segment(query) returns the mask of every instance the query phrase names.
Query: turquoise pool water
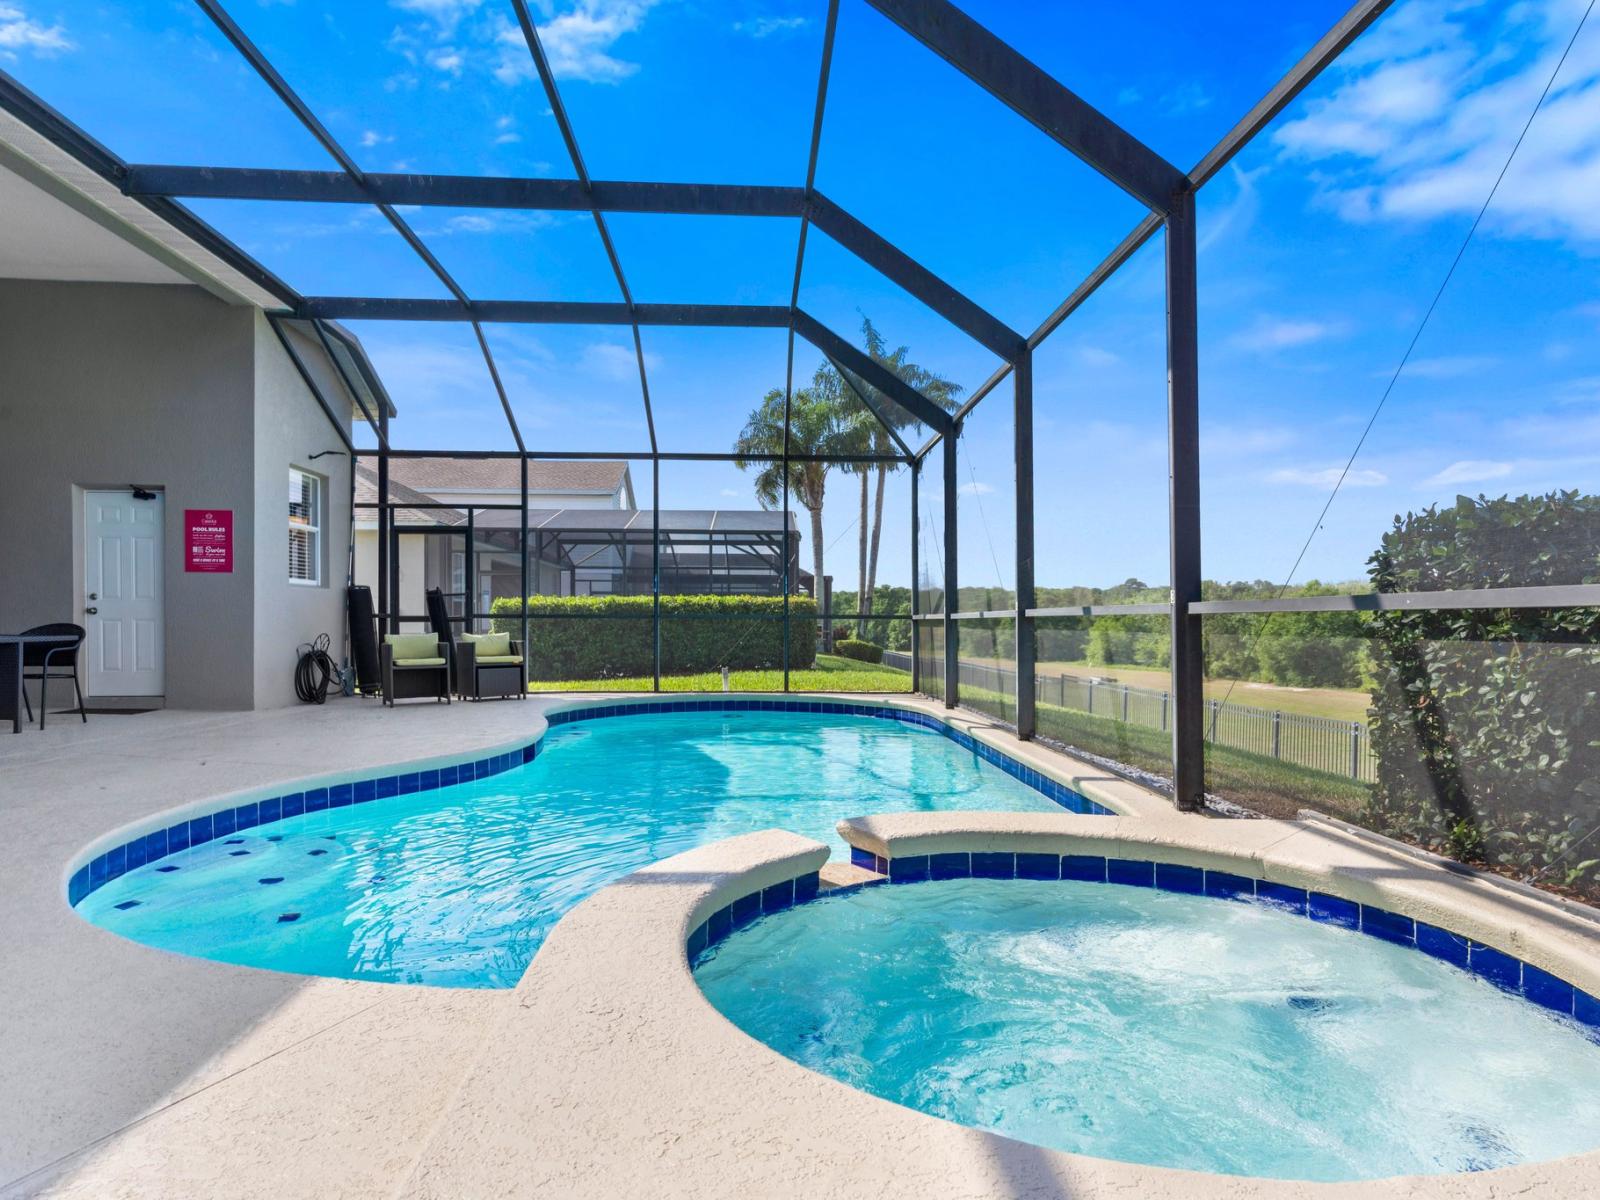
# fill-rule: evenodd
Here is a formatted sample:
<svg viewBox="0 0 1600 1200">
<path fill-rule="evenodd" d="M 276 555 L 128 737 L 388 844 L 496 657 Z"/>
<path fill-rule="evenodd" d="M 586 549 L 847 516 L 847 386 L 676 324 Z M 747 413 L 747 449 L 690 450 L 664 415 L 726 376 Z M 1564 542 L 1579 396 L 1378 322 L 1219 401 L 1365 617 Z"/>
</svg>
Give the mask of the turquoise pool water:
<svg viewBox="0 0 1600 1200">
<path fill-rule="evenodd" d="M 703 956 L 695 974 L 707 997 L 742 1029 L 807 1067 L 912 1108 L 1051 1148 L 1114 1159 L 1222 1173 L 1327 1181 L 1478 1170 L 1563 1156 L 1600 1147 L 1600 1050 L 1576 1024 L 1411 948 L 1249 903 L 1109 884 L 973 879 L 865 889 L 770 915 L 729 937 Z"/>
<path fill-rule="evenodd" d="M 844 817 L 873 812 L 946 809 L 1061 810 L 1052 801 L 938 733 L 895 722 L 849 715 L 749 711 L 657 714 L 573 723 L 552 728 L 533 761 L 487 779 L 276 821 L 167 856 L 112 880 L 79 901 L 77 911 L 89 921 L 141 943 L 220 961 L 301 973 L 450 986 L 499 987 L 515 985 L 552 925 L 577 902 L 635 868 L 713 840 L 778 826 L 828 842 L 844 857 L 833 826 Z"/>
</svg>

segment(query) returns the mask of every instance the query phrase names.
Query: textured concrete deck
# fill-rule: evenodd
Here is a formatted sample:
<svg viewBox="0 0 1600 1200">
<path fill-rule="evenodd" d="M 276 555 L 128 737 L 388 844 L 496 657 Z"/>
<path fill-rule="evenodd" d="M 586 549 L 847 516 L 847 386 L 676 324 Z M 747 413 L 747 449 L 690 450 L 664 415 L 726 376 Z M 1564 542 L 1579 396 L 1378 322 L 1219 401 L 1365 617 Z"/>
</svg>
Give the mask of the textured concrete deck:
<svg viewBox="0 0 1600 1200">
<path fill-rule="evenodd" d="M 538 736 L 543 708 L 562 701 L 384 708 L 355 700 L 265 714 L 109 716 L 0 738 L 0 873 L 8 906 L 0 943 L 0 1196 L 790 1196 L 819 1189 L 837 1196 L 1280 1196 L 1313 1194 L 1307 1186 L 1200 1176 L 1056 1154 L 916 1114 L 806 1071 L 738 1032 L 703 1000 L 684 961 L 683 938 L 718 898 L 815 859 L 817 844 L 773 831 L 681 855 L 583 903 L 553 933 L 518 989 L 459 991 L 301 977 L 186 958 L 126 941 L 81 921 L 64 902 L 65 872 L 78 852 L 111 829 L 165 809 L 325 772 L 484 752 Z M 1600 981 L 1600 935 L 1552 908 L 1311 825 L 1184 818 L 1141 789 L 1012 739 L 966 713 L 956 723 L 1127 815 L 927 814 L 860 821 L 853 837 L 907 848 L 1044 839 L 1071 845 L 1086 837 L 1206 865 L 1239 858 L 1362 898 L 1370 893 L 1510 947 L 1591 989 Z M 1331 1195 L 1586 1196 L 1600 1193 L 1600 1165 L 1593 1155 L 1508 1172 L 1319 1190 Z"/>
</svg>

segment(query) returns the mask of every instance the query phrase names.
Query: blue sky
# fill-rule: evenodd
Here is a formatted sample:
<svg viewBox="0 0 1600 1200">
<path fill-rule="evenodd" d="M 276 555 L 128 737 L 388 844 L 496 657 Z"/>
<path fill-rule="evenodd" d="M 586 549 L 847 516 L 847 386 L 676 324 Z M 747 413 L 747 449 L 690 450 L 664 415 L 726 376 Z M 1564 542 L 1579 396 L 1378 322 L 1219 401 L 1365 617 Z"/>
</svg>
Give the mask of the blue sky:
<svg viewBox="0 0 1600 1200">
<path fill-rule="evenodd" d="M 1200 206 L 1204 544 L 1208 577 L 1283 579 L 1581 13 L 1584 0 L 1403 0 L 1203 193 Z M 1600 20 L 1585 28 L 1451 286 L 1296 578 L 1355 579 L 1394 515 L 1463 493 L 1596 488 L 1600 448 Z M 1142 215 L 1139 206 L 856 0 L 843 0 L 818 180 L 821 190 L 1016 328 L 1031 330 Z M 825 6 L 818 0 L 725 4 L 682 0 L 552 0 L 534 9 L 594 177 L 797 184 L 803 180 Z M 568 176 L 564 151 L 504 0 L 236 0 L 229 9 L 365 168 Z M 1040 349 L 1036 360 L 1038 581 L 1048 585 L 1166 579 L 1162 248 L 1158 239 Z M 129 161 L 328 168 L 328 159 L 190 3 L 0 0 L 0 64 Z M 966 8 L 1178 166 L 1189 168 L 1341 12 L 1339 3 L 1040 5 L 984 0 Z M 491 327 L 489 334 L 528 443 L 545 449 L 647 448 L 630 337 L 620 329 Z M 205 202 L 196 209 L 304 292 L 438 297 L 440 286 L 374 212 L 352 207 Z M 790 221 L 613 215 L 609 222 L 638 300 L 786 303 L 798 228 Z M 429 210 L 408 215 L 469 293 L 486 298 L 617 298 L 593 224 L 583 215 Z M 781 332 L 645 330 L 657 427 L 663 449 L 723 449 L 764 391 L 783 382 Z M 456 327 L 355 323 L 398 403 L 397 444 L 510 448 L 511 441 L 469 333 Z M 993 370 L 994 358 L 824 237 L 812 234 L 800 302 L 846 334 L 867 314 L 918 361 L 972 388 Z M 1003 387 L 975 411 L 961 446 L 963 581 L 1012 583 L 1010 398 Z M 666 466 L 662 502 L 679 507 L 747 507 L 750 481 L 729 466 Z M 847 578 L 854 567 L 854 480 L 836 476 L 827 513 L 830 570 Z M 908 487 L 892 483 L 882 576 L 908 581 Z"/>
</svg>

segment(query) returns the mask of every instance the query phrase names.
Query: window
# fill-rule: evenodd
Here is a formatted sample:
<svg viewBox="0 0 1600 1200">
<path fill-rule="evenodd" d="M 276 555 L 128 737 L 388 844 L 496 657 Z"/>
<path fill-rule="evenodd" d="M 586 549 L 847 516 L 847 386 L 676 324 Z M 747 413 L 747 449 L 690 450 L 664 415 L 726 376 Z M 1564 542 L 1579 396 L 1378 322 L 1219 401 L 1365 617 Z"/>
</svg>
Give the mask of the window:
<svg viewBox="0 0 1600 1200">
<path fill-rule="evenodd" d="M 321 544 L 320 540 L 322 481 L 318 476 L 290 467 L 288 519 L 289 541 L 289 581 L 296 584 L 319 585 L 321 580 Z"/>
</svg>

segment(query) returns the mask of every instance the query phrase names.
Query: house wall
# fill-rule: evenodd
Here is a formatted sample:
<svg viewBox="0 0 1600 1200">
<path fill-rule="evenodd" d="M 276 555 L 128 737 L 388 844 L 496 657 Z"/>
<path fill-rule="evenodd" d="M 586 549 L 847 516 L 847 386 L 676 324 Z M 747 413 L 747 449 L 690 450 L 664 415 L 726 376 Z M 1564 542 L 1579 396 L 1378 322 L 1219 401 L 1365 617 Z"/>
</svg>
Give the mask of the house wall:
<svg viewBox="0 0 1600 1200">
<path fill-rule="evenodd" d="M 350 542 L 350 460 L 343 444 L 262 313 L 254 313 L 255 630 L 254 676 L 256 708 L 297 704 L 293 683 L 297 646 L 325 632 L 331 636 L 331 654 L 337 664 L 346 658 L 345 586 Z M 291 466 L 321 477 L 323 484 L 320 549 L 320 582 L 313 586 L 288 580 L 288 474 Z M 303 362 L 349 433 L 349 405 L 321 350 L 291 333 Z"/>
<path fill-rule="evenodd" d="M 255 538 L 254 524 L 253 311 L 224 304 L 197 288 L 187 286 L 0 280 L 0 542 L 6 558 L 0 573 L 0 627 L 8 631 L 50 621 L 84 622 L 82 490 L 136 484 L 165 490 L 164 575 L 165 701 L 170 707 L 248 709 L 254 700 Z M 210 574 L 183 572 L 183 510 L 202 506 L 234 511 L 234 571 Z"/>
<path fill-rule="evenodd" d="M 341 653 L 344 574 L 349 518 L 349 465 L 343 454 L 310 460 L 312 452 L 343 447 L 259 311 L 222 302 L 192 286 L 0 280 L 0 547 L 0 629 L 9 631 L 51 621 L 84 622 L 82 492 L 139 485 L 163 491 L 164 704 L 172 708 L 233 710 L 292 703 L 295 645 L 325 630 L 335 637 L 335 658 Z M 291 462 L 326 477 L 323 587 L 301 589 L 287 580 L 287 472 Z M 233 571 L 191 574 L 184 570 L 183 517 L 186 507 L 233 511 Z"/>
</svg>

